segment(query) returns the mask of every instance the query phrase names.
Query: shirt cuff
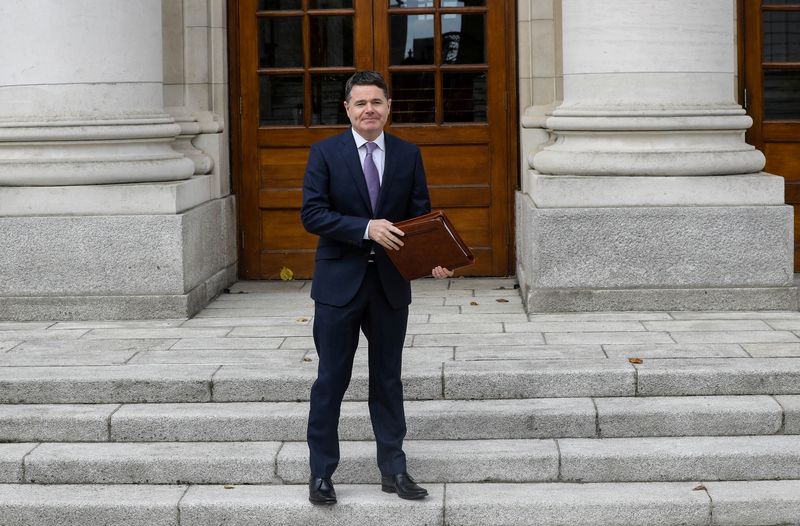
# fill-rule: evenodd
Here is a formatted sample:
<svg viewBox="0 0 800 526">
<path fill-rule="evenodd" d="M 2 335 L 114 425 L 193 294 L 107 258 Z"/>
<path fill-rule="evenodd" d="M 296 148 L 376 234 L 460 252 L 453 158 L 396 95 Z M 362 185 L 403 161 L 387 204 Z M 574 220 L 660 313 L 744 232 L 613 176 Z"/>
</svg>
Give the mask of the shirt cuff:
<svg viewBox="0 0 800 526">
<path fill-rule="evenodd" d="M 369 240 L 369 226 L 371 222 L 371 220 L 369 220 L 366 227 L 363 235 L 363 239 L 365 240 Z"/>
</svg>

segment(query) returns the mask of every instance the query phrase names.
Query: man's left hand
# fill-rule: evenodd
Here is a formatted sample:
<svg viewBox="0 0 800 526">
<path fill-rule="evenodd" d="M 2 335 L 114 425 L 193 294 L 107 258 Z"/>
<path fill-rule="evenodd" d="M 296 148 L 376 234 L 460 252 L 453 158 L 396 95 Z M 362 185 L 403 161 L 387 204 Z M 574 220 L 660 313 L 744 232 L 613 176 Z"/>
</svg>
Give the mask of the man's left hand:
<svg viewBox="0 0 800 526">
<path fill-rule="evenodd" d="M 449 278 L 455 275 L 453 271 L 446 268 L 440 267 L 442 266 L 438 266 L 432 270 L 432 276 L 436 279 L 440 279 Z"/>
</svg>

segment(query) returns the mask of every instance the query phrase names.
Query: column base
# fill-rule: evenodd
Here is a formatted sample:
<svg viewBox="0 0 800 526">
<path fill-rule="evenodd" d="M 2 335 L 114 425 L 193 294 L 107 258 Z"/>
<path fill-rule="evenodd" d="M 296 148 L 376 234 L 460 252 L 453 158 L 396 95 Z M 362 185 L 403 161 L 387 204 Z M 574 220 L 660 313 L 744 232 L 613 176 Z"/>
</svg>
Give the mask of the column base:
<svg viewBox="0 0 800 526">
<path fill-rule="evenodd" d="M 577 208 L 539 208 L 527 194 L 517 193 L 517 265 L 524 299 L 528 310 L 545 312 L 625 310 L 798 310 L 797 291 L 793 283 L 792 208 L 784 205 L 764 206 L 660 206 Z"/>
<path fill-rule="evenodd" d="M 191 316 L 236 279 L 235 203 L 232 196 L 205 202 L 184 212 L 173 214 L 96 215 L 0 217 L 0 273 L 4 278 L 0 283 L 0 320 L 54 320 L 179 318 Z"/>
</svg>

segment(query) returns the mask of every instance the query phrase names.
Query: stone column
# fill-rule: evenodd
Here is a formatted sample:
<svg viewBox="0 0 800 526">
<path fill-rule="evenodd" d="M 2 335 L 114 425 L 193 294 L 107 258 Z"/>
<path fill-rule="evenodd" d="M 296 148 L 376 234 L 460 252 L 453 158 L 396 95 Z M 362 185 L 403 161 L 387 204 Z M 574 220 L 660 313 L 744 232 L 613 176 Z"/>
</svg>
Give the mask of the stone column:
<svg viewBox="0 0 800 526">
<path fill-rule="evenodd" d="M 529 156 L 531 167 L 517 203 L 519 272 L 530 310 L 698 309 L 768 309 L 797 307 L 792 282 L 792 209 L 783 204 L 783 178 L 760 173 L 765 157 L 744 141 L 744 132 L 753 122 L 735 101 L 735 68 L 734 3 L 729 0 L 562 0 L 564 101 L 544 120 L 552 141 Z"/>
<path fill-rule="evenodd" d="M 0 4 L 0 272 L 0 319 L 114 319 L 188 316 L 235 279 L 235 229 L 233 197 L 213 199 L 210 176 L 193 177 L 196 163 L 171 146 L 183 130 L 163 108 L 162 0 L 3 0 Z"/>
<path fill-rule="evenodd" d="M 161 0 L 129 2 L 122 0 L 80 0 L 67 2 L 48 0 L 5 0 L 0 7 L 0 61 L 3 65 L 0 80 L 0 185 L 30 186 L 77 185 L 179 180 L 189 178 L 195 170 L 191 162 L 170 147 L 170 143 L 182 130 L 164 110 L 162 98 Z"/>
</svg>

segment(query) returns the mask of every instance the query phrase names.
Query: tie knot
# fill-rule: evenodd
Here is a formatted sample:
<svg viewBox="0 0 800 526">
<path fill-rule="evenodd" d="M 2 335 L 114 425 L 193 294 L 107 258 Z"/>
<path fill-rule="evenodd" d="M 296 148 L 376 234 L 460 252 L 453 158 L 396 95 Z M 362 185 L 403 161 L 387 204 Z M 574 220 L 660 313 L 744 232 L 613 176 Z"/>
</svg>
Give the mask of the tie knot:
<svg viewBox="0 0 800 526">
<path fill-rule="evenodd" d="M 368 142 L 366 143 L 367 153 L 371 155 L 378 146 L 376 143 L 372 142 Z"/>
</svg>

